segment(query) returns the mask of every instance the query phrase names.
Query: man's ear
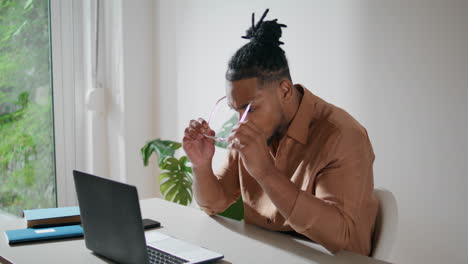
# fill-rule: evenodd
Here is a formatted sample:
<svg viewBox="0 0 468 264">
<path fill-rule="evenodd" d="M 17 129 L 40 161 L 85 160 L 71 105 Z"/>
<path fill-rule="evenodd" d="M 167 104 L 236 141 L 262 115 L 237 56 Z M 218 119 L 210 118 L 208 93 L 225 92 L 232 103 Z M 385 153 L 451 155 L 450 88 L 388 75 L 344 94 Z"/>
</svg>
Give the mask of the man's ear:
<svg viewBox="0 0 468 264">
<path fill-rule="evenodd" d="M 280 101 L 285 102 L 289 102 L 293 99 L 294 93 L 294 86 L 291 81 L 287 80 L 288 79 L 284 79 L 280 81 L 279 85 L 278 94 Z"/>
</svg>

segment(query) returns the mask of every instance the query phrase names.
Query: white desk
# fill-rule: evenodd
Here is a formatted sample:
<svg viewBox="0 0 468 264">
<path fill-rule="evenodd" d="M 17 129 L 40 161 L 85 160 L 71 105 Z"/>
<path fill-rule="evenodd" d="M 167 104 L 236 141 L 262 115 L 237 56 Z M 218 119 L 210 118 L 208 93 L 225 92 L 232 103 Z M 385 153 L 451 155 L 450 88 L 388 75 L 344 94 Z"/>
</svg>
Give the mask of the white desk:
<svg viewBox="0 0 468 264">
<path fill-rule="evenodd" d="M 307 240 L 280 233 L 269 231 L 237 221 L 218 216 L 210 217 L 200 210 L 196 208 L 187 207 L 168 202 L 157 198 L 140 201 L 143 218 L 150 218 L 162 222 L 162 227 L 154 230 L 185 240 L 224 254 L 225 258 L 217 263 L 323 263 L 387 263 L 348 252 L 343 252 L 333 255 L 322 247 Z M 107 261 L 91 253 L 86 247 L 82 238 L 24 244 L 10 247 L 5 241 L 3 230 L 25 228 L 25 220 L 18 218 L 0 218 L 0 230 L 1 234 L 0 245 L 0 256 L 16 264 L 29 263 L 107 263 Z M 146 233 L 153 231 L 149 229 Z"/>
</svg>

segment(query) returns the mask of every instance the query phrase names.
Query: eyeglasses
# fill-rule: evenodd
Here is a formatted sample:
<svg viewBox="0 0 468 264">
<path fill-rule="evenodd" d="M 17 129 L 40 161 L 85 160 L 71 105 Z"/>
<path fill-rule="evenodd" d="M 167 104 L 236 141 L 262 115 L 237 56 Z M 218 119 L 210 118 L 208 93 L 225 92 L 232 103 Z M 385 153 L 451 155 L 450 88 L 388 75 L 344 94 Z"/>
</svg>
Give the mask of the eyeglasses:
<svg viewBox="0 0 468 264">
<path fill-rule="evenodd" d="M 240 119 L 238 119 L 238 115 L 236 114 L 231 117 L 230 115 L 222 112 L 224 111 L 219 111 L 220 106 L 227 107 L 227 101 L 226 96 L 221 97 L 212 107 L 208 121 L 208 126 L 216 132 L 215 136 L 204 134 L 205 137 L 213 139 L 218 142 L 227 143 L 228 141 L 227 139 L 232 130 L 233 127 L 237 124 L 244 121 L 251 107 L 252 102 L 249 103 L 246 108 Z M 215 124 L 215 119 L 219 120 L 223 118 L 226 118 L 221 125 Z M 235 112 L 235 111 L 231 109 L 231 112 Z"/>
</svg>

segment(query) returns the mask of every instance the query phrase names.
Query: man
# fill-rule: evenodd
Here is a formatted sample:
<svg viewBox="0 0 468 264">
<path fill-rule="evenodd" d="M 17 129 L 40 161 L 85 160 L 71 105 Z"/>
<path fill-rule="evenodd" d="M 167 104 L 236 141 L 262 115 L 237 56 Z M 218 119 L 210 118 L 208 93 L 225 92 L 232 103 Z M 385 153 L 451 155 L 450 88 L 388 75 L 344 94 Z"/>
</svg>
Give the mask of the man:
<svg viewBox="0 0 468 264">
<path fill-rule="evenodd" d="M 256 25 L 252 16 L 252 26 L 244 37 L 250 41 L 238 50 L 229 61 L 226 77 L 227 81 L 226 95 L 230 106 L 242 115 L 247 105 L 251 103 L 247 119 L 234 128 L 228 139 L 231 144 L 227 163 L 219 173 L 215 175 L 211 165 L 214 152 L 214 141 L 203 134 L 214 135 L 214 131 L 209 128 L 205 120 L 201 119 L 191 121 L 185 132 L 183 147 L 193 166 L 194 181 L 193 185 L 196 202 L 210 215 L 222 212 L 242 196 L 244 204 L 244 222 L 279 231 L 295 231 L 322 245 L 332 252 L 344 249 L 365 255 L 371 254 L 371 240 L 378 204 L 373 194 L 373 168 L 374 154 L 366 130 L 345 111 L 320 99 L 301 85 L 292 83 L 286 56 L 280 46 L 281 28 L 286 26 L 273 21 L 263 21 L 268 9 Z"/>
</svg>

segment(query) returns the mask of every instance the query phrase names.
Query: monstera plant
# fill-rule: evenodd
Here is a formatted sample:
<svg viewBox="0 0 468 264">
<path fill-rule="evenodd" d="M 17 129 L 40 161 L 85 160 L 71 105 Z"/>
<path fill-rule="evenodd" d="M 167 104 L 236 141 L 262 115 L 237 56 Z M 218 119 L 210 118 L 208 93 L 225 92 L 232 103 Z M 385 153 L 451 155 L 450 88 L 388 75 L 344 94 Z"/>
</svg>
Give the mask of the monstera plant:
<svg viewBox="0 0 468 264">
<path fill-rule="evenodd" d="M 161 193 L 166 200 L 185 205 L 190 205 L 193 199 L 192 182 L 192 171 L 187 156 L 182 155 L 178 159 L 175 154 L 181 148 L 182 143 L 168 140 L 156 139 L 147 143 L 142 147 L 141 152 L 144 165 L 147 166 L 150 158 L 153 153 L 156 155 L 161 172 L 158 178 Z M 242 199 L 240 197 L 236 202 L 223 212 L 219 214 L 226 217 L 238 220 L 243 219 L 244 212 Z M 232 116 L 223 126 L 217 135 L 223 137 L 229 133 L 238 120 L 237 116 Z M 216 146 L 222 148 L 227 148 L 226 144 L 216 142 Z"/>
<path fill-rule="evenodd" d="M 181 143 L 167 140 L 156 139 L 149 142 L 141 149 L 144 165 L 147 166 L 149 161 L 150 156 L 154 153 L 157 157 L 158 165 L 161 170 L 161 173 L 158 177 L 158 182 L 160 185 L 160 191 L 166 200 L 185 205 L 192 203 L 192 171 L 191 167 L 187 165 L 188 160 L 187 156 L 183 156 L 178 159 L 175 156 L 175 152 L 181 147 Z"/>
</svg>

